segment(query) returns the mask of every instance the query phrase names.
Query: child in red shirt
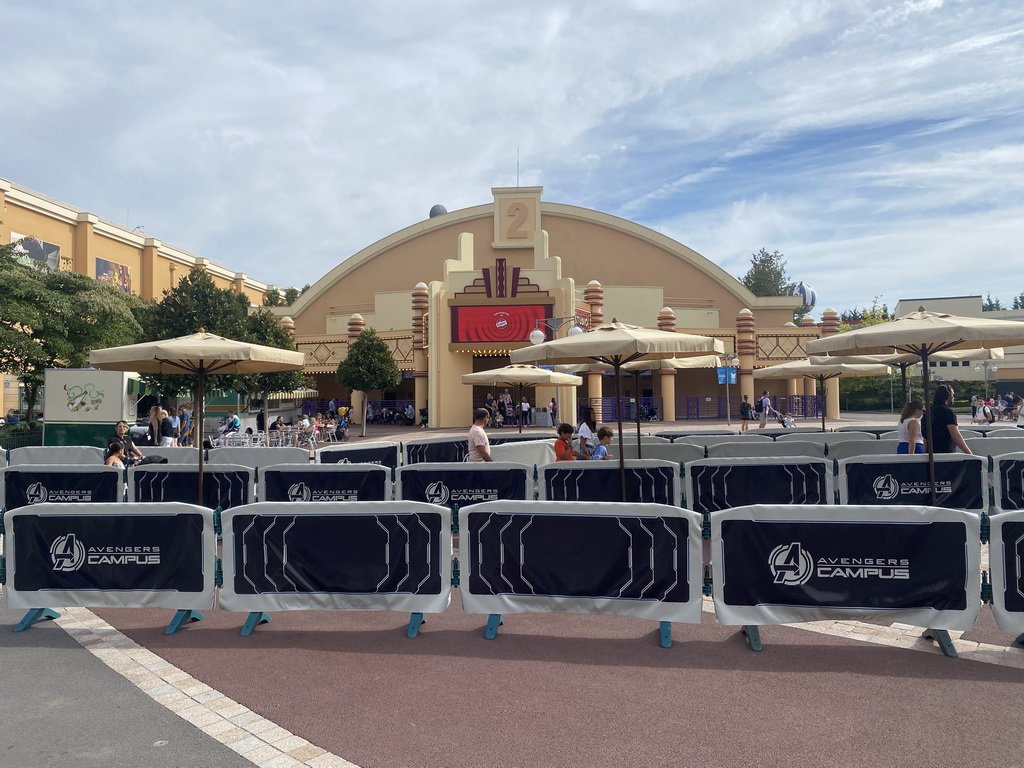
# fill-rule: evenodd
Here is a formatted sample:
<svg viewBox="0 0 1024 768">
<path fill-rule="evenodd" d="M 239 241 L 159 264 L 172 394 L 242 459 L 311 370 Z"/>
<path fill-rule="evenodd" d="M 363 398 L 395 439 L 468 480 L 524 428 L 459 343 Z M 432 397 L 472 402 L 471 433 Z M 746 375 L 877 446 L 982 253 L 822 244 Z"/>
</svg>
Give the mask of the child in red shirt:
<svg viewBox="0 0 1024 768">
<path fill-rule="evenodd" d="M 558 437 L 555 442 L 554 448 L 556 457 L 556 462 L 567 461 L 574 461 L 577 457 L 582 458 L 588 458 L 572 447 L 572 436 L 574 432 L 573 426 L 567 423 L 561 423 L 557 429 Z"/>
</svg>

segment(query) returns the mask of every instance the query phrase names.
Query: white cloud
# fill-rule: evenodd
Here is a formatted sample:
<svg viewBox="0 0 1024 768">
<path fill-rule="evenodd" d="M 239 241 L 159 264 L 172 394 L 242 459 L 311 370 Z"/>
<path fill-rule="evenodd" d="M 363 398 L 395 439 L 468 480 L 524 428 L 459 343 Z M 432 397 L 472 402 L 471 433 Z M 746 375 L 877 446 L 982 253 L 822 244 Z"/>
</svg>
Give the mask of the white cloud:
<svg viewBox="0 0 1024 768">
<path fill-rule="evenodd" d="M 0 175 L 103 216 L 144 224 L 149 234 L 276 285 L 312 283 L 349 254 L 419 219 L 438 201 L 451 210 L 488 201 L 490 186 L 515 184 L 518 160 L 520 184 L 545 184 L 547 199 L 628 216 L 676 237 L 736 275 L 745 271 L 751 253 L 762 246 L 785 251 L 793 273 L 842 306 L 868 303 L 877 290 L 867 281 L 817 271 L 822 254 L 858 255 L 848 269 L 898 275 L 900 246 L 926 239 L 934 264 L 959 264 L 962 252 L 1006 247 L 1003 236 L 1021 186 L 1021 140 L 1016 119 L 1024 107 L 1024 12 L 1002 2 L 835 0 L 629 2 L 568 0 L 487 6 L 468 1 L 427 4 L 401 0 L 343 7 L 322 1 L 284 7 L 277 3 L 179 2 L 169 6 L 90 0 L 75 14 L 52 14 L 44 4 L 9 3 L 4 18 L 22 33 L 8 39 L 0 96 L 16 118 L 0 123 Z M 987 227 L 966 244 L 959 235 L 983 221 Z"/>
</svg>

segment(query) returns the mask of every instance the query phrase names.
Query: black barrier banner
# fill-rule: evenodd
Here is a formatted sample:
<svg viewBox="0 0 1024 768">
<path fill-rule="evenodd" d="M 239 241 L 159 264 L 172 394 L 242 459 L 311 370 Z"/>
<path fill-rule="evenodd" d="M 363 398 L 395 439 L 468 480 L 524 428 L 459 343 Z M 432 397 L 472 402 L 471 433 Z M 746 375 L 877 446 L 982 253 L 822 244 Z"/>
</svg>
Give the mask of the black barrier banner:
<svg viewBox="0 0 1024 768">
<path fill-rule="evenodd" d="M 600 470 L 575 467 L 576 462 L 564 462 L 557 465 L 547 465 L 542 472 L 542 498 L 552 501 L 621 501 L 621 492 L 617 462 L 602 462 Z M 678 499 L 674 498 L 673 489 L 678 468 L 667 466 L 645 467 L 627 467 L 625 471 L 627 500 L 639 503 L 678 504 Z"/>
<path fill-rule="evenodd" d="M 532 483 L 528 483 L 528 473 L 525 468 L 469 469 L 431 467 L 423 469 L 416 466 L 402 468 L 399 473 L 398 490 L 401 500 L 420 501 L 450 507 L 457 505 L 461 507 L 482 502 L 502 499 L 513 500 L 526 500 L 532 497 Z"/>
<path fill-rule="evenodd" d="M 319 464 L 332 464 L 336 463 L 347 464 L 351 463 L 374 464 L 394 468 L 398 467 L 398 445 L 393 446 L 382 446 L 367 448 L 346 448 L 334 450 L 322 450 L 317 452 Z"/>
<path fill-rule="evenodd" d="M 683 603 L 690 600 L 690 586 L 687 580 L 687 543 L 689 522 L 686 518 L 641 518 L 626 516 L 588 516 L 582 515 L 477 513 L 469 511 L 468 548 L 475 554 L 469 579 L 470 590 L 477 595 L 538 595 L 561 597 L 605 598 L 619 600 L 655 600 L 668 603 Z"/>
<path fill-rule="evenodd" d="M 43 471 L 26 468 L 8 468 L 2 472 L 5 489 L 5 505 L 8 510 L 41 503 L 112 503 L 121 502 L 123 498 L 122 472 L 100 471 L 85 472 Z"/>
<path fill-rule="evenodd" d="M 1024 521 L 1006 521 L 1001 527 L 1002 552 L 992 554 L 1002 558 L 1002 571 L 1004 575 L 1003 583 L 994 587 L 1002 589 L 1004 609 L 1009 612 L 1020 614 L 1024 617 Z"/>
<path fill-rule="evenodd" d="M 271 468 L 263 471 L 261 476 L 260 501 L 306 502 L 357 501 L 386 501 L 390 497 L 385 468 L 367 471 L 317 471 L 306 468 Z"/>
<path fill-rule="evenodd" d="M 176 471 L 156 469 L 129 472 L 129 480 L 133 493 L 132 499 L 137 502 L 170 502 L 197 503 L 198 483 L 198 467 L 190 469 Z M 243 469 L 229 470 L 207 468 L 203 476 L 203 507 L 227 509 L 251 503 L 251 471 Z"/>
<path fill-rule="evenodd" d="M 203 517 L 200 513 L 159 514 L 37 515 L 25 513 L 13 517 L 13 534 L 15 542 L 13 586 L 20 592 L 51 591 L 132 591 L 198 593 L 204 589 L 203 551 L 202 547 Z"/>
<path fill-rule="evenodd" d="M 998 478 L 999 494 L 996 505 L 1002 510 L 1019 510 L 1024 509 L 1024 460 L 1000 458 L 996 460 L 996 470 Z"/>
<path fill-rule="evenodd" d="M 466 439 L 448 441 L 416 443 L 408 442 L 404 445 L 406 465 L 422 463 L 459 462 L 465 461 L 468 451 Z"/>
<path fill-rule="evenodd" d="M 442 515 L 438 512 L 419 512 L 412 514 L 387 514 L 383 512 L 376 514 L 248 514 L 238 511 L 230 518 L 231 550 L 234 575 L 231 587 L 237 595 L 385 594 L 434 595 L 442 593 Z"/>
<path fill-rule="evenodd" d="M 925 461 L 872 463 L 848 460 L 845 464 L 846 503 L 862 505 L 911 505 L 930 504 L 928 465 Z M 988 507 L 984 492 L 984 466 L 982 461 L 966 459 L 959 461 L 935 461 L 936 501 L 933 506 L 965 510 L 979 510 Z"/>
<path fill-rule="evenodd" d="M 687 506 L 697 512 L 712 512 L 733 507 L 757 504 L 828 504 L 832 502 L 828 481 L 828 465 L 820 462 L 807 462 L 779 463 L 776 459 L 766 463 L 756 462 L 711 464 L 693 463 L 687 465 L 688 485 Z"/>
<path fill-rule="evenodd" d="M 725 520 L 721 521 L 722 593 L 724 603 L 730 606 L 801 606 L 875 610 L 928 609 L 939 611 L 964 611 L 967 607 L 967 527 L 961 522 L 906 523 L 900 522 L 858 522 Z"/>
</svg>

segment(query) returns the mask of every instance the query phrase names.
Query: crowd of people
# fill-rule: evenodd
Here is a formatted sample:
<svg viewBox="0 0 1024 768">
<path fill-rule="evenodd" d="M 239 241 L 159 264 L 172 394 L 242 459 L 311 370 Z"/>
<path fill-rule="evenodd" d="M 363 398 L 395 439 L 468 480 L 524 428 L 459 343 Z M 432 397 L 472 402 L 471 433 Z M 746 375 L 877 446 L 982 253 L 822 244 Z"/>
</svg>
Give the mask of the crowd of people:
<svg viewBox="0 0 1024 768">
<path fill-rule="evenodd" d="M 994 423 L 1000 421 L 1015 421 L 1017 417 L 1013 414 L 1021 398 L 1015 396 L 1013 390 L 995 397 L 972 396 L 970 402 L 972 413 L 972 423 Z"/>
<path fill-rule="evenodd" d="M 903 407 L 897 427 L 898 437 L 897 454 L 924 454 L 927 449 L 927 441 L 931 439 L 933 453 L 951 453 L 957 451 L 967 454 L 973 453 L 959 429 L 957 417 L 952 408 L 955 401 L 955 393 L 949 384 L 941 384 L 936 388 L 928 420 L 924 420 L 924 407 L 922 402 L 916 400 L 908 401 Z M 998 404 L 988 399 L 972 397 L 972 424 L 993 423 L 1003 420 L 1015 421 L 1018 427 L 1024 428 L 1024 400 L 1011 392 L 1001 397 Z M 1003 412 L 1005 416 L 996 416 L 997 412 Z"/>
<path fill-rule="evenodd" d="M 586 407 L 578 427 L 574 428 L 571 424 L 561 423 L 557 428 L 557 437 L 554 444 L 556 461 L 594 460 L 608 460 L 614 457 L 607 451 L 615 434 L 609 427 L 597 425 L 595 410 L 591 407 Z M 470 428 L 467 441 L 468 449 L 466 462 L 488 462 L 493 461 L 486 429 L 491 423 L 491 413 L 485 406 L 475 410 L 473 424 Z M 578 434 L 578 442 L 574 444 L 573 434 Z"/>
<path fill-rule="evenodd" d="M 489 425 L 498 428 L 509 426 L 521 426 L 526 427 L 533 426 L 532 421 L 533 408 L 528 398 L 524 395 L 519 403 L 515 403 L 507 389 L 496 397 L 488 391 L 484 400 L 483 407 L 488 413 L 489 419 Z M 550 424 L 539 424 L 535 426 L 557 426 L 558 408 L 556 400 L 552 397 L 547 407 L 547 415 L 550 419 Z"/>
</svg>

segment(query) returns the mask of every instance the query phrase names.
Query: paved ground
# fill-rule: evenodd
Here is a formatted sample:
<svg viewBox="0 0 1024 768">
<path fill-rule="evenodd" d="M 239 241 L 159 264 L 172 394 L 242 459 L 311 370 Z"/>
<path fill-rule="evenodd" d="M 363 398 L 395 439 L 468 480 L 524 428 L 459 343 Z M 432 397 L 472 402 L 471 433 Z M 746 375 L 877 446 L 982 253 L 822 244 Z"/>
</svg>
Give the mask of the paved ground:
<svg viewBox="0 0 1024 768">
<path fill-rule="evenodd" d="M 483 639 L 484 617 L 461 613 L 457 593 L 447 613 L 430 618 L 418 639 L 405 638 L 406 615 L 374 612 L 281 612 L 248 639 L 238 635 L 245 616 L 216 611 L 170 638 L 162 633 L 172 612 L 153 609 L 73 609 L 22 634 L 9 631 L 20 615 L 0 609 L 0 768 L 47 766 L 300 766 L 425 767 L 470 766 L 1024 766 L 1024 651 L 996 627 L 986 607 L 976 627 L 956 640 L 961 659 L 946 659 L 911 626 L 834 621 L 762 629 L 765 651 L 752 653 L 736 627 L 717 626 L 708 612 L 700 625 L 675 625 L 673 648 L 659 648 L 654 622 L 610 617 L 530 614 L 512 615 L 493 642 Z M 444 432 L 370 428 L 366 439 L 406 439 Z M 894 417 L 863 418 L 864 423 L 892 424 Z"/>
</svg>

